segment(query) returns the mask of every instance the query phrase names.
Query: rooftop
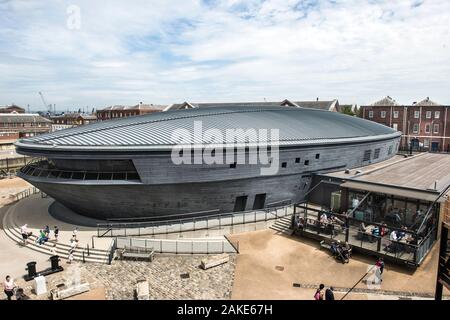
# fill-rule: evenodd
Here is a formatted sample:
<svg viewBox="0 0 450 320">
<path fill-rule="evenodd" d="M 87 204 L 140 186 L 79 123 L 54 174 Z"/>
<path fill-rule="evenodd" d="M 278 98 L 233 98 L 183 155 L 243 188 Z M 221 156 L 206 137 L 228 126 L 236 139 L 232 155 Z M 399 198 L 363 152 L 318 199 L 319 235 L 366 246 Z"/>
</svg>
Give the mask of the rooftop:
<svg viewBox="0 0 450 320">
<path fill-rule="evenodd" d="M 257 136 L 253 137 L 243 133 L 237 133 L 237 138 L 229 137 L 226 133 L 226 129 L 238 129 L 245 130 L 252 129 L 279 130 L 279 139 L 280 145 L 300 145 L 334 143 L 341 143 L 371 141 L 399 136 L 398 132 L 388 127 L 370 121 L 333 112 L 312 109 L 258 106 L 245 106 L 205 108 L 152 113 L 138 117 L 123 118 L 91 124 L 22 140 L 17 145 L 21 147 L 42 148 L 60 148 L 81 149 L 94 148 L 95 150 L 117 148 L 126 149 L 135 148 L 154 149 L 161 148 L 166 150 L 179 143 L 188 144 L 210 144 L 225 145 L 239 143 L 244 143 L 248 145 L 261 143 Z M 193 137 L 194 125 L 200 121 L 203 130 L 212 129 L 220 130 L 222 137 L 215 141 L 202 135 L 200 142 L 197 137 Z M 184 128 L 182 142 L 173 134 Z"/>
<path fill-rule="evenodd" d="M 426 153 L 422 153 L 411 157 L 396 156 L 386 161 L 360 168 L 350 170 L 350 174 L 344 171 L 340 171 L 323 175 L 331 177 L 344 179 L 350 183 L 346 186 L 360 187 L 364 190 L 373 191 L 382 190 L 383 186 L 387 190 L 388 187 L 391 192 L 395 188 L 400 188 L 428 193 L 433 196 L 423 198 L 418 194 L 419 198 L 430 200 L 434 200 L 438 194 L 442 193 L 450 184 L 450 154 Z M 380 189 L 376 189 L 367 186 L 372 185 L 380 186 Z"/>
<path fill-rule="evenodd" d="M 282 101 L 270 102 L 265 101 L 263 102 L 244 102 L 222 103 L 196 103 L 186 102 L 178 104 L 174 104 L 167 107 L 165 111 L 171 110 L 188 109 L 202 108 L 233 107 L 259 107 L 263 106 L 270 107 L 298 107 L 315 109 L 326 110 L 331 110 L 333 106 L 338 105 L 337 99 L 326 101 L 315 100 L 311 101 L 291 101 L 287 99 Z"/>
<path fill-rule="evenodd" d="M 133 106 L 116 105 L 107 107 L 103 109 L 97 110 L 100 111 L 121 110 L 162 110 L 168 106 L 163 105 L 147 104 L 138 104 Z"/>
<path fill-rule="evenodd" d="M 52 121 L 48 119 L 41 116 L 37 114 L 26 114 L 16 113 L 18 114 L 10 113 L 0 114 L 0 122 L 5 123 L 15 123 L 34 122 L 38 122 L 43 123 L 47 122 L 49 123 Z"/>
</svg>

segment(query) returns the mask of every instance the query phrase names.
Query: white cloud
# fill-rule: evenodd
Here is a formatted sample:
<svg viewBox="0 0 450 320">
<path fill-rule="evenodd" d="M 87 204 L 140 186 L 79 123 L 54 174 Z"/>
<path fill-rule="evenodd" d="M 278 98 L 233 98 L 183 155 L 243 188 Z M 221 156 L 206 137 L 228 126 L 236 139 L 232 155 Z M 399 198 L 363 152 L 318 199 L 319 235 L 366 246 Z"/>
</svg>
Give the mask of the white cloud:
<svg viewBox="0 0 450 320">
<path fill-rule="evenodd" d="M 450 105 L 450 94 L 447 88 L 450 76 L 450 4 L 447 0 L 411 1 L 282 1 L 246 1 L 230 0 L 221 2 L 179 1 L 120 1 L 0 1 L 0 14 L 4 17 L 0 23 L 0 104 L 15 102 L 40 108 L 39 91 L 43 91 L 49 101 L 63 107 L 102 106 L 120 103 L 168 103 L 184 101 L 241 101 L 289 98 L 293 99 L 338 98 L 342 102 L 369 103 L 389 94 L 401 102 L 409 103 L 426 96 Z M 81 8 L 81 30 L 69 30 L 66 25 L 67 16 L 66 9 L 71 4 Z"/>
</svg>

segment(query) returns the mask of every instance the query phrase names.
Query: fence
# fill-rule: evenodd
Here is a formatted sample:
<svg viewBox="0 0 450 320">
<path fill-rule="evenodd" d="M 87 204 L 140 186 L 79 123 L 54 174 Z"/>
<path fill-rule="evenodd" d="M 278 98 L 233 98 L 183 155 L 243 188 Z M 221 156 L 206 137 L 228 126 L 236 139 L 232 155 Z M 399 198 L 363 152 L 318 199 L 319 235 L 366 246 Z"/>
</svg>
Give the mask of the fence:
<svg viewBox="0 0 450 320">
<path fill-rule="evenodd" d="M 34 194 L 36 194 L 40 192 L 40 190 L 39 189 L 35 187 L 32 187 L 16 194 L 15 196 L 17 201 L 21 200 L 30 196 Z"/>
<path fill-rule="evenodd" d="M 294 230 L 300 234 L 305 236 L 309 235 L 314 238 L 327 238 L 343 242 L 347 242 L 355 248 L 387 257 L 406 262 L 412 265 L 419 265 L 430 251 L 436 240 L 436 228 L 433 228 L 423 237 L 412 231 L 405 231 L 401 229 L 390 226 L 388 227 L 374 222 L 370 222 L 372 227 L 385 228 L 389 233 L 383 236 L 361 231 L 361 220 L 346 216 L 316 209 L 297 206 L 297 208 L 302 208 L 304 211 L 293 217 Z M 404 233 L 404 239 L 409 239 L 409 241 L 404 240 L 396 241 L 389 239 L 389 234 L 393 229 Z M 325 223 L 320 222 L 319 216 L 325 212 L 329 218 L 333 217 L 333 222 Z M 308 214 L 307 211 L 312 211 L 314 214 Z"/>
<path fill-rule="evenodd" d="M 148 249 L 152 249 L 153 251 L 158 253 L 179 254 L 208 254 L 231 253 L 236 253 L 237 251 L 233 245 L 225 238 L 221 239 L 184 239 L 180 240 L 166 239 L 149 239 L 127 238 L 116 238 L 116 248 L 135 247 Z"/>
<path fill-rule="evenodd" d="M 269 208 L 262 210 L 242 212 L 240 213 L 226 213 L 200 217 L 194 217 L 148 222 L 111 223 L 109 224 L 97 224 L 97 237 L 103 237 L 108 236 L 110 237 L 151 235 L 175 233 L 179 233 L 189 231 L 193 231 L 216 228 L 220 229 L 225 226 L 258 222 L 265 221 L 282 217 L 292 214 L 293 210 L 293 205 L 286 205 L 288 206 Z"/>
</svg>

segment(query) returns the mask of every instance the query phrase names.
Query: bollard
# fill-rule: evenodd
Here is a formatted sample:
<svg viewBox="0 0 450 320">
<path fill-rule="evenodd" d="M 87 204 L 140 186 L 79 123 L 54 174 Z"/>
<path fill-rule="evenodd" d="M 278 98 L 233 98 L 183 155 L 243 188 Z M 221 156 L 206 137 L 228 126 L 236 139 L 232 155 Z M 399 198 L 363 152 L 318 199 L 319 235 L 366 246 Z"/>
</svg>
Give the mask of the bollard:
<svg viewBox="0 0 450 320">
<path fill-rule="evenodd" d="M 60 260 L 58 255 L 55 255 L 50 257 L 51 265 L 51 269 L 54 270 L 59 270 L 60 266 L 59 267 L 59 262 Z"/>
<path fill-rule="evenodd" d="M 28 271 L 28 277 L 30 278 L 34 278 L 36 275 L 36 262 L 32 261 L 34 262 L 29 262 L 25 265 L 27 265 L 27 267 L 28 268 L 24 269 Z"/>
</svg>

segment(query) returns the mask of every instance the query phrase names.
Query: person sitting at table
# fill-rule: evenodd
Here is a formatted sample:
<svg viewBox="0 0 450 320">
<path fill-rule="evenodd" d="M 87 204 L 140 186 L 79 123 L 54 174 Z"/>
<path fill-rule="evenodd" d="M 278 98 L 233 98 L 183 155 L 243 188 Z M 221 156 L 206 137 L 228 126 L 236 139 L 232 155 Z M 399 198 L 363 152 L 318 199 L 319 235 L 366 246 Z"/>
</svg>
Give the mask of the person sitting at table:
<svg viewBox="0 0 450 320">
<path fill-rule="evenodd" d="M 380 229 L 380 236 L 383 237 L 388 233 L 387 224 L 382 221 L 381 224 L 382 225 Z"/>
<path fill-rule="evenodd" d="M 397 243 L 398 239 L 397 232 L 394 230 L 393 230 L 390 235 L 389 239 L 391 242 L 389 246 L 388 245 L 388 250 L 394 252 L 396 251 L 397 247 Z"/>
<path fill-rule="evenodd" d="M 405 231 L 406 231 L 405 227 L 401 227 L 403 228 L 399 231 L 397 231 L 397 237 L 398 241 L 402 240 L 406 235 Z"/>
<path fill-rule="evenodd" d="M 328 225 L 328 218 L 325 212 L 320 216 L 320 222 L 323 228 L 327 223 Z"/>
<path fill-rule="evenodd" d="M 380 237 L 380 227 L 378 226 L 374 226 L 372 229 L 371 233 L 372 235 L 370 243 L 371 242 L 377 241 L 375 240 Z"/>
<path fill-rule="evenodd" d="M 365 226 L 364 222 L 361 222 L 359 229 L 360 232 L 365 232 L 367 231 L 367 227 Z"/>
</svg>

